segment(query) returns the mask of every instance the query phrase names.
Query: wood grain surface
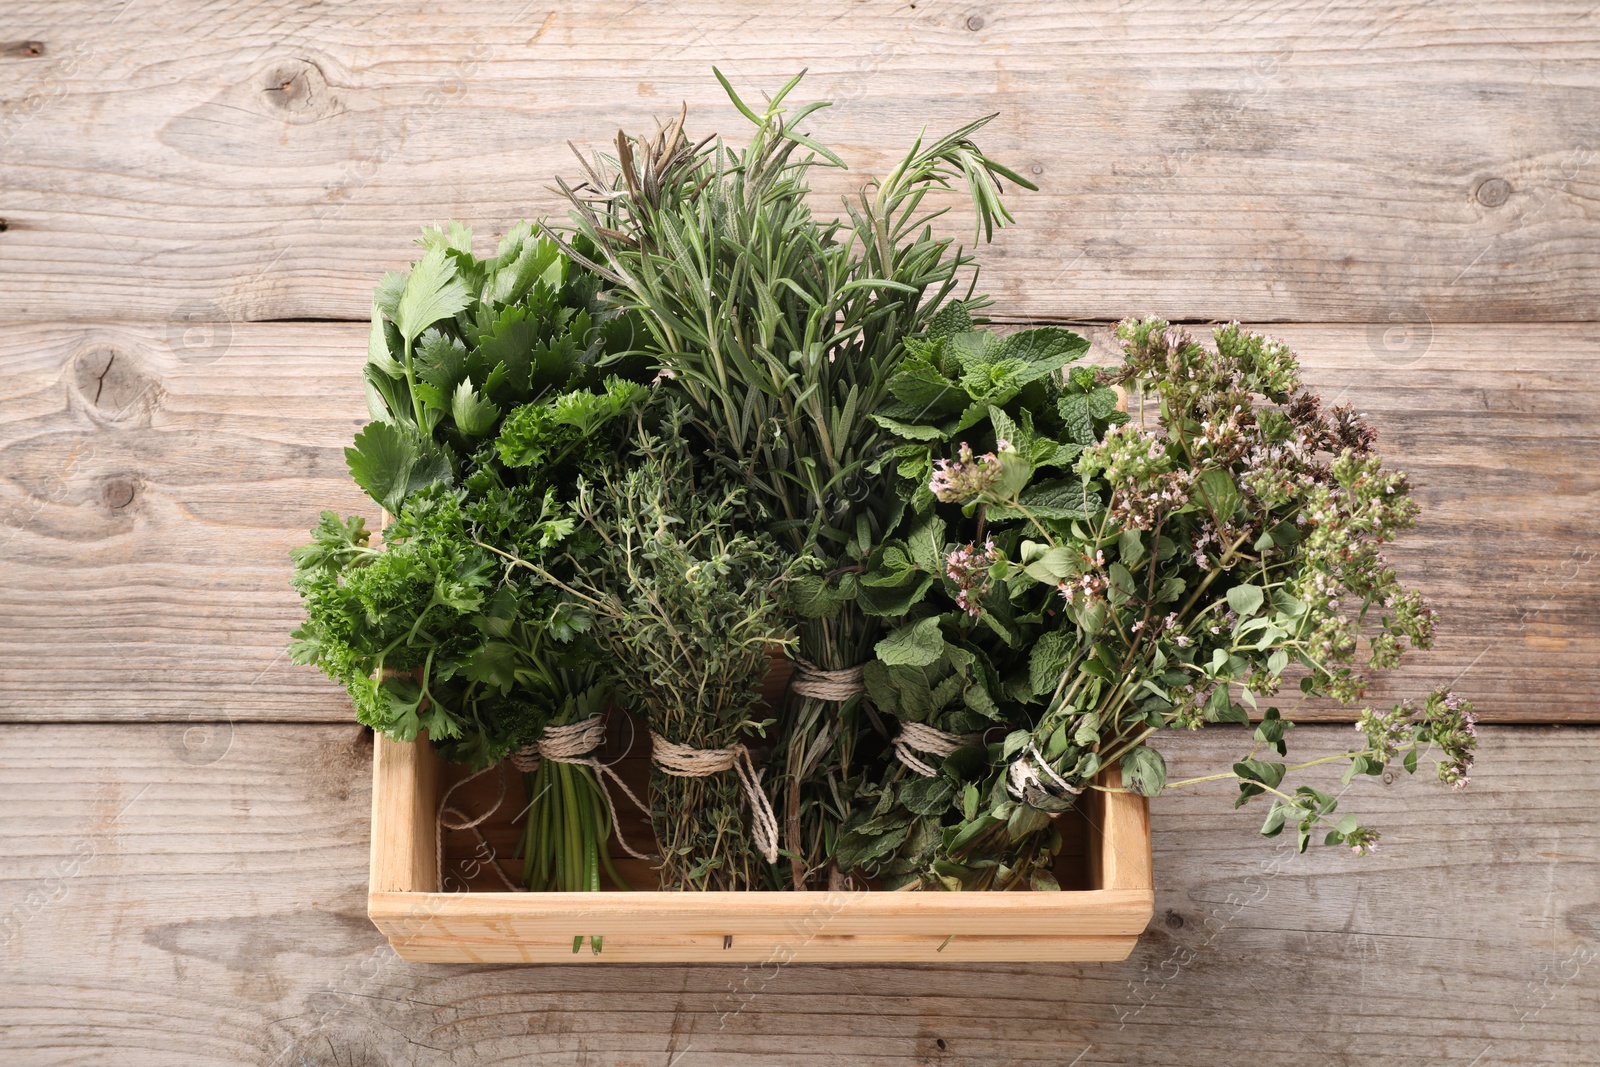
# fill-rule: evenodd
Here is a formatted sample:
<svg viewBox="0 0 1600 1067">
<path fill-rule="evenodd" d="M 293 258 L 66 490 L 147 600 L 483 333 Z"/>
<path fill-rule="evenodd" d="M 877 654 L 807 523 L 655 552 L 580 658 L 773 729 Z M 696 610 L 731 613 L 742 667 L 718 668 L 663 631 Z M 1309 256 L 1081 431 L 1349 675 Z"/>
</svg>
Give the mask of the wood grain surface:
<svg viewBox="0 0 1600 1067">
<path fill-rule="evenodd" d="M 1114 964 L 910 966 L 435 966 L 398 961 L 364 916 L 371 743 L 350 727 L 239 724 L 202 754 L 184 742 L 185 724 L 0 726 L 0 1060 L 10 1064 L 118 1064 L 127 1067 L 488 1064 L 733 1065 L 915 1064 L 1186 1067 L 1209 1062 L 1276 1064 L 1593 1064 L 1600 1039 L 1600 831 L 1594 819 L 1600 788 L 1580 767 L 1600 739 L 1590 727 L 1487 729 L 1472 786 L 1459 794 L 1419 777 L 1358 782 L 1340 805 L 1387 831 L 1378 853 L 1360 860 L 1333 848 L 1298 856 L 1256 836 L 1260 805 L 1236 813 L 1220 783 L 1158 798 L 1152 805 L 1158 917 L 1129 960 Z M 1211 772 L 1238 754 L 1241 731 L 1174 737 L 1163 747 L 1179 776 Z M 1309 756 L 1342 748 L 1347 730 L 1328 726 L 1296 730 L 1296 750 Z"/>
<path fill-rule="evenodd" d="M 366 416 L 357 378 L 365 346 L 364 326 L 330 323 L 238 324 L 203 349 L 159 324 L 17 325 L 0 332 L 0 470 L 1 571 L 11 607 L 0 619 L 0 720 L 224 719 L 341 721 L 351 714 L 342 692 L 316 672 L 287 662 L 287 634 L 301 616 L 287 558 L 325 507 L 378 519 L 376 507 L 349 481 L 341 451 Z M 1390 460 L 1410 472 L 1425 513 L 1421 528 L 1400 538 L 1392 555 L 1403 577 L 1423 587 L 1444 616 L 1437 647 L 1370 692 L 1374 701 L 1412 695 L 1455 679 L 1490 721 L 1592 720 L 1600 681 L 1600 553 L 1591 534 L 1600 518 L 1600 326 L 1568 325 L 1439 326 L 1402 344 L 1369 326 L 1296 326 L 1278 331 L 1300 351 L 1309 380 L 1329 398 L 1353 402 L 1375 420 Z M 1338 708 L 1306 707 L 1305 715 L 1349 716 Z M 1102 328 L 1095 358 L 1113 361 Z"/>
<path fill-rule="evenodd" d="M 854 168 L 818 179 L 819 203 L 886 170 L 926 123 L 934 133 L 997 112 L 982 144 L 1042 187 L 1012 199 L 1020 225 L 989 252 L 989 282 L 1010 315 L 1110 318 L 1156 310 L 1175 318 L 1404 323 L 1594 319 L 1600 312 L 1600 20 L 1591 8 L 1543 0 L 1429 2 L 1101 0 L 1055 5 L 983 0 L 843 1 L 761 8 L 733 0 L 542 5 L 531 0 L 322 4 L 271 0 L 115 4 L 12 0 L 3 23 L 13 45 L 0 54 L 0 318 L 192 321 L 362 317 L 376 271 L 400 264 L 419 224 L 457 216 L 490 233 L 528 215 L 560 211 L 549 176 L 576 170 L 566 142 L 601 148 L 621 125 L 644 132 L 687 102 L 695 129 L 743 137 L 742 123 L 710 74 L 717 64 L 754 100 L 809 67 L 801 96 L 838 102 L 810 123 Z"/>
<path fill-rule="evenodd" d="M 814 4 L 313 0 L 11 0 L 0 9 L 0 689 L 0 1064 L 40 1065 L 373 1067 L 395 1065 L 1062 1065 L 1600 1064 L 1600 728 L 1531 724 L 1600 718 L 1600 547 L 1600 8 L 1551 0 L 1324 0 L 826 1 Z M 286 660 L 286 633 L 299 616 L 286 558 L 322 507 L 377 515 L 346 477 L 341 449 L 365 416 L 357 377 L 373 280 L 408 260 L 419 224 L 456 216 L 487 242 L 517 219 L 560 210 L 549 175 L 574 171 L 566 141 L 589 149 L 690 105 L 692 129 L 743 133 L 709 71 L 716 63 L 753 99 L 808 66 L 800 96 L 838 101 L 811 124 L 853 167 L 816 176 L 819 206 L 886 169 L 915 135 L 996 111 L 981 143 L 1043 188 L 1009 197 L 1019 223 L 986 251 L 984 281 L 1003 320 L 1108 322 L 1130 314 L 1282 324 L 1316 386 L 1369 412 L 1425 505 L 1424 523 L 1392 553 L 1402 576 L 1430 590 L 1444 619 L 1438 644 L 1377 700 L 1453 680 L 1496 726 L 1464 794 L 1418 780 L 1359 782 L 1342 805 L 1388 831 L 1376 856 L 1289 855 L 1254 834 L 1261 811 L 1234 812 L 1220 784 L 1152 802 L 1157 919 L 1127 962 L 1085 965 L 458 967 L 401 962 L 366 917 L 371 750 L 335 686 Z M 1164 740 L 1175 777 L 1215 771 L 1239 753 L 1227 731 Z M 1304 726 L 1291 736 L 1306 755 L 1343 749 L 1349 727 Z"/>
</svg>

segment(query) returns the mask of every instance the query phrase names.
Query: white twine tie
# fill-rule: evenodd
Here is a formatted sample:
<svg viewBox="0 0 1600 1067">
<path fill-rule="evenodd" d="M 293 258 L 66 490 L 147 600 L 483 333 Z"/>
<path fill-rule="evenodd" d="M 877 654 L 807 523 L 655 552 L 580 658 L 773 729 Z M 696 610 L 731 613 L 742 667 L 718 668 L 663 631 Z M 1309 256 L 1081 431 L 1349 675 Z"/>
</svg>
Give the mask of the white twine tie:
<svg viewBox="0 0 1600 1067">
<path fill-rule="evenodd" d="M 637 852 L 625 839 L 610 792 L 603 779 L 607 775 L 648 820 L 652 814 L 610 765 L 602 762 L 592 755 L 605 743 L 604 717 L 596 715 L 586 720 L 568 725 L 547 727 L 539 739 L 524 746 L 510 756 L 510 761 L 517 770 L 527 773 L 536 772 L 542 760 L 590 767 L 595 773 L 619 844 L 631 857 L 652 863 L 657 857 Z"/>
<path fill-rule="evenodd" d="M 751 833 L 758 850 L 768 863 L 776 863 L 778 858 L 778 824 L 769 800 L 761 787 L 761 775 L 755 768 L 748 750 L 742 743 L 719 749 L 700 749 L 672 742 L 651 731 L 652 755 L 655 764 L 663 773 L 676 777 L 706 777 L 732 769 L 737 773 L 751 809 Z"/>
<path fill-rule="evenodd" d="M 866 691 L 863 680 L 864 672 L 861 666 L 835 671 L 823 670 L 806 659 L 797 659 L 791 689 L 800 696 L 821 700 L 842 702 Z"/>
<path fill-rule="evenodd" d="M 1045 776 L 1049 778 L 1049 784 L 1065 794 L 1080 795 L 1084 788 L 1072 785 L 1053 770 L 1034 744 L 1030 742 L 1026 751 L 1010 764 L 1008 770 L 1008 792 L 1015 799 L 1022 800 L 1028 787 L 1037 787 L 1049 792 L 1045 785 Z"/>
<path fill-rule="evenodd" d="M 902 721 L 899 726 L 899 731 L 892 742 L 895 754 L 902 763 L 916 773 L 924 777 L 935 777 L 938 772 L 935 768 L 921 759 L 916 753 L 942 758 L 947 757 L 970 742 L 971 738 L 942 731 L 922 723 Z"/>
</svg>

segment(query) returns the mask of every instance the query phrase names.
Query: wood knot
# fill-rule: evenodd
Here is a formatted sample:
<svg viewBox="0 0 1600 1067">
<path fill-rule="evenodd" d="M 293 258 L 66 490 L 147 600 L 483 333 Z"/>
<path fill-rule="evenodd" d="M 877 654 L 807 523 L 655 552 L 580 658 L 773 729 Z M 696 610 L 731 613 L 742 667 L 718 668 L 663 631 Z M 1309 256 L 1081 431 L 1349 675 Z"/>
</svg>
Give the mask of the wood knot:
<svg viewBox="0 0 1600 1067">
<path fill-rule="evenodd" d="M 1487 207 L 1499 207 L 1507 202 L 1512 192 L 1512 187 L 1507 180 L 1496 177 L 1485 180 L 1479 185 L 1476 191 L 1475 196 L 1479 203 Z"/>
<path fill-rule="evenodd" d="M 986 24 L 985 19 L 979 15 L 973 15 L 967 18 L 965 25 L 969 31 L 976 32 L 983 29 Z"/>
<path fill-rule="evenodd" d="M 101 500 L 109 509 L 116 510 L 122 509 L 132 502 L 135 494 L 135 488 L 131 481 L 123 478 L 114 478 L 102 484 L 101 493 Z"/>
<path fill-rule="evenodd" d="M 0 44 L 0 53 L 8 56 L 22 58 L 33 58 L 43 56 L 46 50 L 44 42 L 36 40 L 27 40 L 23 41 Z"/>
<path fill-rule="evenodd" d="M 110 344 L 90 344 L 74 356 L 71 368 L 71 383 L 84 408 L 100 421 L 139 425 L 147 423 L 161 396 L 160 382 L 145 370 L 133 356 Z"/>
<path fill-rule="evenodd" d="M 320 67 L 311 60 L 297 59 L 281 61 L 266 68 L 260 83 L 262 96 L 272 110 L 300 117 L 317 117 L 327 113 L 331 104 L 328 82 Z"/>
</svg>

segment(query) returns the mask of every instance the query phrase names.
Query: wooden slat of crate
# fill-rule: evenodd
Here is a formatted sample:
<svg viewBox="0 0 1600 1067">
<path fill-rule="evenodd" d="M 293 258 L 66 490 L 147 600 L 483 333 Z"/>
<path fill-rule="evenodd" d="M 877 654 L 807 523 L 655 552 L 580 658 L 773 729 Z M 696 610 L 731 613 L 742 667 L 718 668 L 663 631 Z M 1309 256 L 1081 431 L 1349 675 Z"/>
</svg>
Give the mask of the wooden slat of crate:
<svg viewBox="0 0 1600 1067">
<path fill-rule="evenodd" d="M 1137 940 L 1129 936 L 926 936 L 819 935 L 805 939 L 768 935 L 744 935 L 727 939 L 720 935 L 606 936 L 601 953 L 594 953 L 587 939 L 574 951 L 571 939 L 544 941 L 518 935 L 475 939 L 468 933 L 441 937 L 419 936 L 391 944 L 402 959 L 417 963 L 451 963 L 554 964 L 600 960 L 616 963 L 684 963 L 755 964 L 780 967 L 795 963 L 904 963 L 949 964 L 995 962 L 1081 963 L 1112 962 L 1127 959 Z"/>
<path fill-rule="evenodd" d="M 212 362 L 186 360 L 163 326 L 12 325 L 0 337 L 0 539 L 8 610 L 0 619 L 0 720 L 132 720 L 195 716 L 231 720 L 348 721 L 349 704 L 316 670 L 289 665 L 285 647 L 301 608 L 289 585 L 289 556 L 324 507 L 378 517 L 376 509 L 349 480 L 342 451 L 366 415 L 358 382 L 366 328 L 348 323 L 241 324 Z M 1438 326 L 1391 351 L 1385 330 L 1362 326 L 1274 327 L 1300 352 L 1310 384 L 1371 414 L 1389 460 L 1410 472 L 1424 510 L 1422 527 L 1401 539 L 1391 554 L 1403 578 L 1424 588 L 1442 615 L 1437 649 L 1414 659 L 1397 688 L 1375 687 L 1373 700 L 1409 696 L 1457 678 L 1489 721 L 1580 721 L 1600 715 L 1591 694 L 1600 689 L 1600 567 L 1592 532 L 1600 522 L 1600 325 L 1552 324 L 1521 326 Z M 1313 707 L 1302 714 L 1349 718 L 1349 712 Z M 1098 332 L 1097 360 L 1115 359 Z"/>
<path fill-rule="evenodd" d="M 377 738 L 374 763 L 373 826 L 369 915 L 402 958 L 433 962 L 580 962 L 763 961 L 778 955 L 808 962 L 940 960 L 959 941 L 959 958 L 970 960 L 1101 960 L 1125 958 L 1153 914 L 1153 893 L 1147 802 L 1135 795 L 1091 792 L 1087 797 L 1094 889 L 1054 893 L 754 892 L 440 893 L 437 876 L 439 767 L 427 743 L 405 744 Z M 572 951 L 574 938 L 603 938 L 602 952 Z"/>
</svg>

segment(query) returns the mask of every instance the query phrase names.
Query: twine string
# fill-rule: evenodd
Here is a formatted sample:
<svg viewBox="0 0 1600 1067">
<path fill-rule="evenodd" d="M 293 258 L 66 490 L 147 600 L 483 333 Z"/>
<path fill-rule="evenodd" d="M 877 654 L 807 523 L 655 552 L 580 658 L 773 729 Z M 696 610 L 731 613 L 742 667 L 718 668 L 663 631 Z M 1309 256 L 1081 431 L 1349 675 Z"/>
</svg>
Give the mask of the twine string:
<svg viewBox="0 0 1600 1067">
<path fill-rule="evenodd" d="M 738 776 L 751 810 L 752 837 L 763 858 L 769 863 L 776 863 L 778 858 L 778 826 L 775 814 L 761 784 L 761 774 L 755 768 L 748 749 L 742 743 L 716 749 L 700 749 L 667 740 L 651 730 L 652 756 L 655 764 L 663 773 L 676 777 L 706 777 L 733 769 Z"/>
<path fill-rule="evenodd" d="M 513 752 L 508 758 L 516 770 L 526 773 L 533 773 L 537 771 L 542 758 L 548 758 L 553 762 L 573 763 L 582 761 L 604 743 L 605 736 L 604 721 L 600 715 L 579 722 L 560 726 L 547 726 L 540 738 Z"/>
<path fill-rule="evenodd" d="M 938 773 L 936 768 L 921 759 L 917 753 L 943 758 L 974 741 L 974 735 L 959 735 L 946 732 L 922 723 L 901 721 L 899 730 L 892 743 L 896 757 L 911 770 L 924 777 L 935 777 Z"/>
<path fill-rule="evenodd" d="M 505 778 L 498 764 L 478 771 L 453 783 L 441 798 L 436 821 L 436 878 L 439 891 L 444 893 L 444 831 L 470 831 L 490 857 L 486 864 L 511 892 L 523 892 L 526 888 L 509 879 L 493 856 L 493 849 L 478 827 L 499 810 L 506 792 Z M 492 771 L 496 772 L 498 791 L 494 803 L 481 815 L 473 817 L 450 805 L 450 799 L 456 790 Z"/>
<path fill-rule="evenodd" d="M 1007 790 L 1012 797 L 1019 800 L 1024 799 L 1026 789 L 1035 787 L 1050 791 L 1046 784 L 1062 794 L 1080 795 L 1084 788 L 1071 784 L 1056 773 L 1034 744 L 1030 742 L 1026 751 L 1009 765 Z"/>
<path fill-rule="evenodd" d="M 802 658 L 796 660 L 795 674 L 791 686 L 792 690 L 801 696 L 822 700 L 842 702 L 867 691 L 863 681 L 864 672 L 862 666 L 839 670 L 825 670 Z"/>
<path fill-rule="evenodd" d="M 605 729 L 603 716 L 596 715 L 580 722 L 561 726 L 548 726 L 539 739 L 524 746 L 510 756 L 510 761 L 517 770 L 527 773 L 536 772 L 542 760 L 590 767 L 594 772 L 609 814 L 616 839 L 626 853 L 634 858 L 652 863 L 657 857 L 636 851 L 624 837 L 611 793 L 604 779 L 608 776 L 646 818 L 650 819 L 650 811 L 610 765 L 595 758 L 594 754 L 604 743 Z"/>
<path fill-rule="evenodd" d="M 598 715 L 574 724 L 547 727 L 542 737 L 511 754 L 507 760 L 515 770 L 527 773 L 536 772 L 542 759 L 590 767 L 595 772 L 617 841 L 631 857 L 653 863 L 658 857 L 637 852 L 623 836 L 611 793 L 604 780 L 607 776 L 648 819 L 650 812 L 613 768 L 595 758 L 593 754 L 605 741 L 604 719 Z M 470 831 L 485 851 L 494 852 L 479 827 L 494 815 L 504 803 L 506 786 L 502 763 L 478 771 L 453 783 L 441 798 L 436 818 L 436 875 L 440 891 L 444 891 L 444 835 L 446 831 Z M 449 802 L 455 791 L 492 771 L 496 772 L 497 792 L 494 802 L 481 814 L 473 818 Z M 524 892 L 526 888 L 508 878 L 498 862 L 485 863 L 509 891 Z"/>
</svg>

